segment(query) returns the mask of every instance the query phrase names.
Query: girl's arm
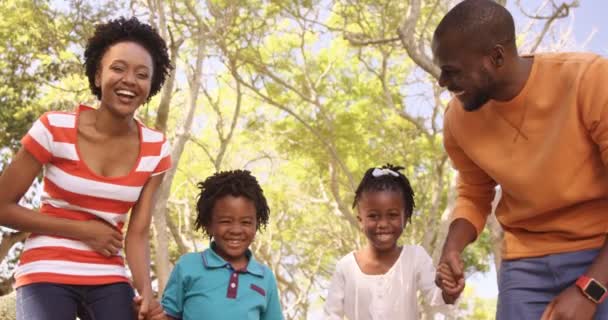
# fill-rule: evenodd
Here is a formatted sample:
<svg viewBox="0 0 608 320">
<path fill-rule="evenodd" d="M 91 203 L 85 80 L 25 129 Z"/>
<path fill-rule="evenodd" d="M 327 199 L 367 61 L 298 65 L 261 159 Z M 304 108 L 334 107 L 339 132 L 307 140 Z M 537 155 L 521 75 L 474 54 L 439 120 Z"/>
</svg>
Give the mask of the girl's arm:
<svg viewBox="0 0 608 320">
<path fill-rule="evenodd" d="M 113 227 L 106 223 L 94 220 L 88 221 L 79 221 L 54 217 L 42 214 L 33 210 L 23 207 L 18 204 L 20 200 L 30 187 L 36 177 L 42 171 L 42 164 L 31 154 L 25 148 L 21 148 L 4 171 L 0 177 L 0 224 L 17 230 L 41 234 L 74 238 L 84 242 L 97 252 L 107 256 L 116 254 L 122 247 L 122 235 Z"/>
<path fill-rule="evenodd" d="M 323 319 L 328 320 L 340 320 L 344 318 L 345 310 L 344 302 L 345 290 L 345 275 L 343 271 L 342 267 L 340 263 L 338 263 L 335 271 L 332 277 L 329 289 L 328 290 L 328 294 L 324 308 L 324 315 Z"/>
<path fill-rule="evenodd" d="M 425 301 L 431 306 L 439 306 L 448 303 L 453 304 L 455 299 L 450 299 L 452 298 L 446 300 L 440 288 L 435 284 L 436 271 L 432 259 L 422 247 L 416 247 L 416 256 L 414 261 L 416 261 L 417 287 L 425 298 Z"/>
<path fill-rule="evenodd" d="M 141 319 L 150 311 L 153 303 L 158 303 L 153 297 L 150 275 L 150 268 L 149 231 L 151 222 L 153 201 L 157 190 L 162 181 L 164 174 L 159 174 L 150 178 L 144 186 L 139 199 L 133 208 L 128 226 L 126 238 L 126 258 L 133 277 L 134 286 L 143 299 L 139 311 L 139 318 Z"/>
</svg>

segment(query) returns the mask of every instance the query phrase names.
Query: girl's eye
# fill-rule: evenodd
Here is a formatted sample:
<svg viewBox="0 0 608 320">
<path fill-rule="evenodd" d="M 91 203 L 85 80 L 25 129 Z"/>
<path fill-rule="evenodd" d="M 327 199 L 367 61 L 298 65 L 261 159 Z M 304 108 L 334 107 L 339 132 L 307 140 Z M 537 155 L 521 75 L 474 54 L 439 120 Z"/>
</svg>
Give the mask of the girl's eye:
<svg viewBox="0 0 608 320">
<path fill-rule="evenodd" d="M 117 72 L 123 71 L 123 68 L 118 66 L 111 66 L 110 69 L 114 71 L 119 71 Z"/>
<path fill-rule="evenodd" d="M 139 77 L 137 78 L 144 79 L 148 79 L 149 75 L 148 77 L 148 74 L 145 74 L 141 73 L 137 75 Z"/>
</svg>

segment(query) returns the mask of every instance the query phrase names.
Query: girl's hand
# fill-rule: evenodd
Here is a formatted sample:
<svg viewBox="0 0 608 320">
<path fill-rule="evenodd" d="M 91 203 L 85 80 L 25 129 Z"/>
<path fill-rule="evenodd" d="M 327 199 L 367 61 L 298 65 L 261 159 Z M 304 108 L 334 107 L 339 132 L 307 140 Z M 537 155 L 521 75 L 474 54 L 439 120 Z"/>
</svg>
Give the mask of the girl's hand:
<svg viewBox="0 0 608 320">
<path fill-rule="evenodd" d="M 82 221 L 83 227 L 83 236 L 80 240 L 97 252 L 107 257 L 110 257 L 118 254 L 123 247 L 123 236 L 116 228 L 105 222 L 98 220 L 91 220 L 87 221 Z"/>
<path fill-rule="evenodd" d="M 437 286 L 442 289 L 443 293 L 444 301 L 447 303 L 453 303 L 460 295 L 464 289 L 465 285 L 464 277 L 458 278 L 451 269 L 447 263 L 441 263 L 437 269 L 436 282 Z"/>
</svg>

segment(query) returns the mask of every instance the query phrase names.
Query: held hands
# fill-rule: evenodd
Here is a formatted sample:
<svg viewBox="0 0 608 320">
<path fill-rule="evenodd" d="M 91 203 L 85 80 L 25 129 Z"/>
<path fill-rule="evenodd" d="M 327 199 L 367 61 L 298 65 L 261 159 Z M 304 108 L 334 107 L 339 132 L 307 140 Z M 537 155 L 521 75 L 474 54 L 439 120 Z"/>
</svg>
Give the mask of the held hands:
<svg viewBox="0 0 608 320">
<path fill-rule="evenodd" d="M 90 220 L 88 221 L 82 221 L 83 231 L 84 236 L 80 239 L 87 245 L 97 252 L 107 257 L 110 257 L 118 254 L 123 247 L 123 236 L 116 228 L 105 222 L 98 220 Z"/>
<path fill-rule="evenodd" d="M 582 320 L 593 320 L 597 308 L 596 304 L 583 295 L 579 288 L 574 285 L 572 285 L 558 295 L 547 307 L 540 320 L 567 320 L 571 319 Z"/>
<path fill-rule="evenodd" d="M 166 316 L 162 307 L 157 300 L 152 298 L 148 299 L 144 297 L 140 296 L 136 296 L 133 300 L 133 306 L 138 320 L 170 320 L 170 318 Z"/>
<path fill-rule="evenodd" d="M 435 282 L 438 287 L 441 288 L 444 301 L 449 304 L 454 304 L 464 289 L 465 285 L 464 272 L 463 274 L 464 264 L 460 258 L 460 255 L 456 252 L 448 252 L 443 254 L 443 255 L 437 270 Z"/>
</svg>

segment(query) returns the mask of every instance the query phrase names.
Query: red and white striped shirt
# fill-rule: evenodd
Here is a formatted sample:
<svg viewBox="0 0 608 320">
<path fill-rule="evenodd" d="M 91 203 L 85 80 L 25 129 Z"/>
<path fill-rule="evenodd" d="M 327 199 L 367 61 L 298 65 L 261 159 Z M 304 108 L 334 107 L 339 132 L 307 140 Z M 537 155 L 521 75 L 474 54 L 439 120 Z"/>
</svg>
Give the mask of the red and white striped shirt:
<svg viewBox="0 0 608 320">
<path fill-rule="evenodd" d="M 83 221 L 101 218 L 121 231 L 127 219 L 127 215 L 138 199 L 144 185 L 150 177 L 166 171 L 171 167 L 170 148 L 163 134 L 148 128 L 138 121 L 140 148 L 136 164 L 128 175 L 120 177 L 105 177 L 96 174 L 82 161 L 77 146 L 77 126 L 78 116 L 81 110 L 92 108 L 80 105 L 76 113 L 58 112 L 47 112 L 38 119 L 22 140 L 22 146 L 44 166 L 44 182 L 40 213 L 52 216 Z M 26 241 L 15 276 L 16 280 L 16 287 L 39 282 L 85 285 L 93 285 L 120 282 L 129 282 L 126 271 L 123 257 L 119 255 L 108 258 L 96 252 L 84 243 L 74 239 L 36 234 L 32 234 Z"/>
</svg>

